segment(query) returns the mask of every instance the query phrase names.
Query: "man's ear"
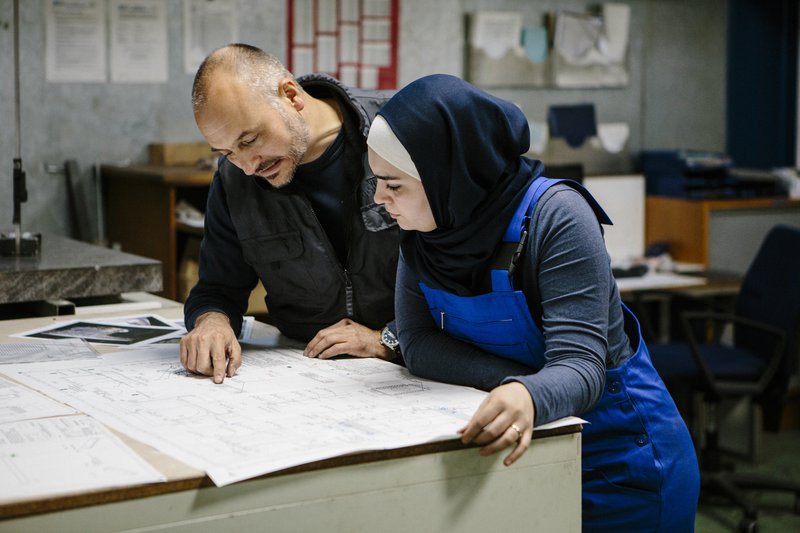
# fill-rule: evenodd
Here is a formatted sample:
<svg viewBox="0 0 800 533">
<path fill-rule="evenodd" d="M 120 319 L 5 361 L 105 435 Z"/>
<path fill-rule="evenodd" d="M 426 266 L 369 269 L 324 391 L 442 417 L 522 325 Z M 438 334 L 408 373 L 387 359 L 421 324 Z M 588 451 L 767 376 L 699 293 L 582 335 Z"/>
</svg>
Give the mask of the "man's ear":
<svg viewBox="0 0 800 533">
<path fill-rule="evenodd" d="M 289 78 L 284 78 L 278 83 L 279 92 L 279 96 L 287 99 L 290 103 L 298 112 L 303 110 L 305 105 L 304 98 L 303 99 L 304 94 L 298 85 L 297 82 Z"/>
</svg>

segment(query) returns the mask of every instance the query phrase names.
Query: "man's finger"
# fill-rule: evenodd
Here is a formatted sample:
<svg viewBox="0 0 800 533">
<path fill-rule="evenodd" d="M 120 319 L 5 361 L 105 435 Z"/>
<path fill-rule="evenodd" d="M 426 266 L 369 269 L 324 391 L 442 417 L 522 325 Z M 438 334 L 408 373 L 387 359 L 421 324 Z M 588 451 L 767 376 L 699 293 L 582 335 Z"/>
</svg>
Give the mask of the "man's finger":
<svg viewBox="0 0 800 533">
<path fill-rule="evenodd" d="M 229 357 L 227 367 L 227 377 L 233 377 L 238 369 L 241 365 L 242 361 L 241 354 L 241 348 L 238 342 L 234 342 L 229 348 Z"/>
<path fill-rule="evenodd" d="M 311 357 L 315 357 L 323 349 L 327 346 L 325 339 L 328 334 L 329 334 L 330 328 L 326 328 L 319 331 L 309 342 L 304 350 L 304 356 Z"/>
<path fill-rule="evenodd" d="M 183 367 L 186 368 L 187 364 L 188 357 L 188 353 L 187 344 L 188 342 L 186 337 L 182 337 L 180 343 L 180 360 Z"/>
<path fill-rule="evenodd" d="M 223 382 L 226 372 L 226 351 L 223 349 L 213 349 L 211 356 L 211 362 L 213 369 L 213 379 L 215 383 L 219 384 Z"/>
<path fill-rule="evenodd" d="M 320 359 L 329 359 L 336 356 L 349 353 L 348 348 L 348 344 L 345 342 L 335 342 L 326 348 L 316 356 Z"/>
<path fill-rule="evenodd" d="M 194 373 L 198 373 L 197 366 L 197 346 L 195 342 L 191 342 L 187 347 L 187 358 L 185 368 L 190 372 Z"/>
<path fill-rule="evenodd" d="M 312 357 L 327 358 L 337 355 L 328 353 L 326 356 L 323 356 L 326 352 L 337 345 L 342 341 L 343 337 L 340 331 L 332 330 L 324 335 L 321 335 L 318 343 L 308 351 L 307 356 Z"/>
<path fill-rule="evenodd" d="M 329 340 L 330 335 L 334 333 L 339 329 L 351 323 L 351 321 L 345 318 L 340 320 L 334 324 L 318 331 L 316 335 L 309 342 L 304 350 L 304 355 L 308 357 L 316 357 L 323 351 L 333 343 Z"/>
</svg>

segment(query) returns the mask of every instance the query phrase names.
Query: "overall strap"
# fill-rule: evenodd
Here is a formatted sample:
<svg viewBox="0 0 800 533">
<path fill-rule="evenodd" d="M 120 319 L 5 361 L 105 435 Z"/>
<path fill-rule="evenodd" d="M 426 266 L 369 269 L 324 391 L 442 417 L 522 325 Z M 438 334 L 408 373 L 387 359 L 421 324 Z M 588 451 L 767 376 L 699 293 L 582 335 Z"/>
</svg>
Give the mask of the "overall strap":
<svg viewBox="0 0 800 533">
<path fill-rule="evenodd" d="M 543 194 L 552 186 L 559 183 L 563 183 L 572 187 L 586 199 L 601 224 L 611 225 L 612 221 L 589 192 L 580 184 L 570 179 L 556 179 L 540 176 L 532 182 L 514 214 L 503 236 L 503 240 L 493 258 L 490 270 L 493 290 L 498 291 L 513 291 L 513 277 L 519 258 L 523 251 L 527 242 L 530 221 L 534 208 Z"/>
</svg>

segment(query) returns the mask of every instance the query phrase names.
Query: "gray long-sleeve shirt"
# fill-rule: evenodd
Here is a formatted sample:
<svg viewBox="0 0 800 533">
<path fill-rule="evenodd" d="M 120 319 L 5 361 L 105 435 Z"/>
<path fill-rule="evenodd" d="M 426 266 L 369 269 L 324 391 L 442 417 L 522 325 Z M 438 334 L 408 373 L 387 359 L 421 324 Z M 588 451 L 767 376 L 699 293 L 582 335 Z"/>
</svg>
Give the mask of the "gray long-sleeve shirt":
<svg viewBox="0 0 800 533">
<path fill-rule="evenodd" d="M 511 380 L 523 383 L 531 394 L 535 409 L 535 424 L 540 425 L 564 416 L 580 414 L 592 408 L 602 395 L 606 368 L 616 368 L 632 354 L 630 343 L 624 331 L 621 303 L 598 221 L 592 209 L 579 193 L 567 185 L 559 184 L 550 188 L 540 199 L 533 213 L 528 244 L 522 265 L 522 289 L 529 303 L 538 297 L 542 308 L 542 327 L 545 339 L 545 365 L 539 372 L 510 360 L 495 356 L 475 346 L 451 337 L 439 330 L 429 311 L 417 277 L 401 258 L 397 275 L 395 310 L 399 336 L 406 365 L 412 373 L 426 378 L 488 390 Z"/>
</svg>

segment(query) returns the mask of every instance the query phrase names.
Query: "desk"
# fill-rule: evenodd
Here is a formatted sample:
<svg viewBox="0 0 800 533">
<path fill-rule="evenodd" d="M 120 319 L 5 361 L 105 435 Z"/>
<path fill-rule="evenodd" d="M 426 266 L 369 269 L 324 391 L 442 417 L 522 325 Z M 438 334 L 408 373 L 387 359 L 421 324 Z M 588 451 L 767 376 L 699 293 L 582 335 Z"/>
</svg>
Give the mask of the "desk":
<svg viewBox="0 0 800 533">
<path fill-rule="evenodd" d="M 139 528 L 168 529 L 177 531 L 264 530 L 267 523 L 270 531 L 482 531 L 502 525 L 512 529 L 550 531 L 580 531 L 580 458 L 581 436 L 577 425 L 535 433 L 530 450 L 511 467 L 502 466 L 503 454 L 490 458 L 479 457 L 476 448 L 465 448 L 457 439 L 385 451 L 359 453 L 315 462 L 217 489 L 202 473 L 179 463 L 153 449 L 122 436 L 141 455 L 168 477 L 166 482 L 55 497 L 43 496 L 34 500 L 0 502 L 0 531 L 101 531 Z M 6 340 L 9 333 L 43 326 L 53 319 L 40 318 L 0 322 L 0 339 Z M 158 311 L 167 318 L 180 317 L 180 306 Z M 256 335 L 275 333 L 269 326 L 259 324 Z"/>
<path fill-rule="evenodd" d="M 738 292 L 741 279 L 738 275 L 727 273 L 704 272 L 692 275 L 668 273 L 649 273 L 644 276 L 617 279 L 617 284 L 622 299 L 631 303 L 634 312 L 637 316 L 647 339 L 662 342 L 669 342 L 671 303 L 674 298 L 680 296 L 696 299 L 701 298 L 734 297 Z M 658 307 L 658 324 L 654 329 L 652 320 L 644 304 L 654 302 Z"/>
<path fill-rule="evenodd" d="M 750 264 L 766 234 L 775 225 L 781 223 L 800 226 L 800 200 L 781 198 L 765 198 L 722 200 L 700 200 L 653 196 L 646 196 L 645 243 L 651 244 L 657 241 L 666 241 L 670 246 L 670 254 L 674 260 L 702 264 L 709 270 L 726 270 L 742 275 Z"/>
</svg>

